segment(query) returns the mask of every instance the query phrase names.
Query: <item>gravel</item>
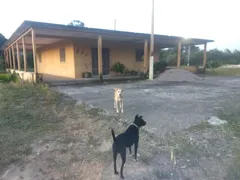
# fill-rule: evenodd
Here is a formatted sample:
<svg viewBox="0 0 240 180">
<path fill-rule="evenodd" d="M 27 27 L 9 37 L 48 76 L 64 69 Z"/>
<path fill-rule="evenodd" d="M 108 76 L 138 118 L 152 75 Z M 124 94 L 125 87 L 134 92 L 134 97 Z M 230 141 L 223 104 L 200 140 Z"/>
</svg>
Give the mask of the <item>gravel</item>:
<svg viewBox="0 0 240 180">
<path fill-rule="evenodd" d="M 195 81 L 202 80 L 202 78 L 194 74 L 189 71 L 181 69 L 169 69 L 171 70 L 167 70 L 163 73 L 159 75 L 156 79 L 158 81 L 167 81 L 184 82 L 190 82 Z"/>
</svg>

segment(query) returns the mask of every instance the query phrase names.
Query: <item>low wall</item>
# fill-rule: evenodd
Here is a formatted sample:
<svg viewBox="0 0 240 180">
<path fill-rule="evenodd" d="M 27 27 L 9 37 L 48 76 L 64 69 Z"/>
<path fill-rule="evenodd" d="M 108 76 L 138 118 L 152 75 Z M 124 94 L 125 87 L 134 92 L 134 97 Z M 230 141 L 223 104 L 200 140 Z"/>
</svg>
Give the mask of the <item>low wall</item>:
<svg viewBox="0 0 240 180">
<path fill-rule="evenodd" d="M 19 74 L 19 77 L 24 81 L 32 82 L 36 82 L 36 74 L 33 72 L 29 72 L 21 71 L 12 69 L 8 69 L 5 71 L 12 73 L 15 71 L 15 73 Z"/>
</svg>

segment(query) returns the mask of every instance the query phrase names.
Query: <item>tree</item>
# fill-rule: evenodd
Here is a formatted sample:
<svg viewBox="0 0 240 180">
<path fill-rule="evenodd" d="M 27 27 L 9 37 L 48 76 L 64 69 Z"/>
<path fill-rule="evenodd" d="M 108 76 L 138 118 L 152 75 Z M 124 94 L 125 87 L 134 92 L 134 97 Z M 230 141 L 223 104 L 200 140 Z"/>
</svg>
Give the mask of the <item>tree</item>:
<svg viewBox="0 0 240 180">
<path fill-rule="evenodd" d="M 2 54 L 3 54 L 0 49 L 0 70 L 4 70 L 5 68 L 5 62 Z M 7 40 L 0 32 L 0 48 Z"/>
<path fill-rule="evenodd" d="M 7 40 L 0 32 L 0 48 Z"/>
<path fill-rule="evenodd" d="M 79 20 L 73 20 L 67 25 L 70 26 L 81 27 L 85 27 L 85 26 L 84 22 L 83 22 Z"/>
</svg>

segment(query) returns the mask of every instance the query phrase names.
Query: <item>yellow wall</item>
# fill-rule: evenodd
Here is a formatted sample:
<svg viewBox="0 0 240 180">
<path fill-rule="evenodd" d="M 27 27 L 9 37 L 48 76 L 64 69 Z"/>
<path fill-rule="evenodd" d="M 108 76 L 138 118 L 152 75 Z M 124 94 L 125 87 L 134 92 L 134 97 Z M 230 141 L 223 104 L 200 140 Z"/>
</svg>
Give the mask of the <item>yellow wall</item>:
<svg viewBox="0 0 240 180">
<path fill-rule="evenodd" d="M 77 78 L 81 78 L 83 72 L 92 72 L 92 64 L 91 49 L 90 45 L 86 44 L 85 45 L 78 42 L 74 45 L 74 49 L 75 67 L 75 77 Z"/>
<path fill-rule="evenodd" d="M 117 45 L 116 42 L 108 43 L 110 42 L 104 42 L 104 40 L 103 39 L 102 46 L 104 48 L 109 48 L 110 64 L 110 66 L 109 64 L 110 69 L 115 62 L 119 62 L 125 65 L 126 68 L 130 70 L 138 70 L 143 71 L 144 67 L 144 65 L 143 61 L 141 62 L 137 62 L 135 58 L 135 51 L 136 47 L 139 49 L 143 48 L 143 44 L 142 47 L 131 45 Z M 74 43 L 74 47 L 75 67 L 75 72 L 76 78 L 78 78 L 82 77 L 82 73 L 85 72 L 92 72 L 92 63 L 91 48 L 97 48 L 97 40 L 95 41 L 75 41 Z"/>
<path fill-rule="evenodd" d="M 50 46 L 37 50 L 37 64 L 38 72 L 40 73 L 62 77 L 75 78 L 75 70 L 74 65 L 75 67 L 74 57 L 73 44 L 70 42 L 60 42 Z M 59 49 L 61 48 L 65 48 L 65 62 L 60 62 L 60 54 Z M 39 62 L 39 59 L 41 55 L 41 62 Z"/>
<path fill-rule="evenodd" d="M 144 64 L 143 61 L 141 62 L 136 61 L 135 54 L 135 48 L 133 47 L 124 47 L 118 46 L 120 47 L 116 47 L 110 48 L 110 67 L 112 67 L 112 66 L 115 62 L 119 62 L 125 65 L 126 68 L 130 70 L 138 70 L 143 71 Z"/>
<path fill-rule="evenodd" d="M 59 78 L 63 77 L 70 78 L 81 78 L 83 72 L 92 72 L 92 63 L 91 48 L 97 48 L 97 40 L 95 41 L 87 40 L 89 41 L 82 41 L 66 41 L 53 44 L 49 46 L 44 47 L 44 49 L 37 49 L 37 64 L 38 72 L 47 75 L 51 75 L 56 76 L 53 78 Z M 123 45 L 118 45 L 114 42 L 109 43 L 103 41 L 103 48 L 109 48 L 110 63 L 109 67 L 111 68 L 114 63 L 117 62 L 123 63 L 127 69 L 132 70 L 138 70 L 143 71 L 144 65 L 143 61 L 138 63 L 135 58 L 135 48 L 143 49 L 143 45 L 141 46 L 131 45 L 127 44 Z M 65 52 L 66 60 L 65 62 L 60 62 L 60 56 L 59 49 L 61 48 L 65 48 Z M 41 62 L 38 61 L 41 55 Z"/>
</svg>

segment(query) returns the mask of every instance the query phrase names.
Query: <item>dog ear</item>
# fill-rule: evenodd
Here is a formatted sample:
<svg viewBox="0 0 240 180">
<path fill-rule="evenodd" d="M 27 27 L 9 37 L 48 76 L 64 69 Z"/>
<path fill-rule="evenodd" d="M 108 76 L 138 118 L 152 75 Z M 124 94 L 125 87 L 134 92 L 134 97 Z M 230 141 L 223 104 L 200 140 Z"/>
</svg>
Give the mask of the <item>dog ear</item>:
<svg viewBox="0 0 240 180">
<path fill-rule="evenodd" d="M 143 119 L 142 118 L 144 117 L 140 115 L 139 118 Z"/>
<path fill-rule="evenodd" d="M 118 88 L 114 88 L 115 92 L 117 89 Z"/>
<path fill-rule="evenodd" d="M 136 113 L 135 119 L 139 117 L 138 113 L 137 115 Z"/>
</svg>

